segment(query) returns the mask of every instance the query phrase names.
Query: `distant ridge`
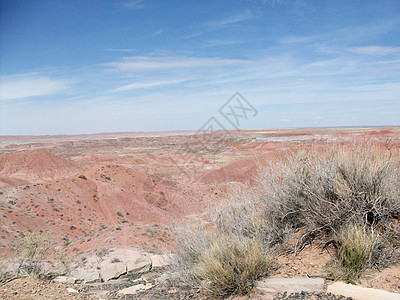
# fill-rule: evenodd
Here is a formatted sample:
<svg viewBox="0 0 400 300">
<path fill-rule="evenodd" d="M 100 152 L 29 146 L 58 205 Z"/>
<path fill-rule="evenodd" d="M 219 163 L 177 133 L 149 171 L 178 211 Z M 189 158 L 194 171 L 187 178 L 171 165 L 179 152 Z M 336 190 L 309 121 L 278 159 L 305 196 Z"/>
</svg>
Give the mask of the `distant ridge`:
<svg viewBox="0 0 400 300">
<path fill-rule="evenodd" d="M 88 133 L 76 134 L 65 134 L 43 135 L 0 135 L 0 139 L 4 138 L 8 139 L 33 138 L 45 139 L 46 138 L 73 138 L 87 136 L 96 136 L 119 135 L 123 135 L 162 134 L 170 134 L 189 133 L 193 133 L 199 130 L 169 130 L 167 131 L 137 131 L 115 132 Z M 367 125 L 363 126 L 336 126 L 296 127 L 272 128 L 247 128 L 239 129 L 239 131 L 265 130 L 285 130 L 308 129 L 341 129 L 339 128 L 348 129 L 359 129 L 366 128 L 364 129 L 375 128 L 396 128 L 400 127 L 400 125 Z M 227 131 L 236 131 L 236 129 L 227 129 Z"/>
</svg>

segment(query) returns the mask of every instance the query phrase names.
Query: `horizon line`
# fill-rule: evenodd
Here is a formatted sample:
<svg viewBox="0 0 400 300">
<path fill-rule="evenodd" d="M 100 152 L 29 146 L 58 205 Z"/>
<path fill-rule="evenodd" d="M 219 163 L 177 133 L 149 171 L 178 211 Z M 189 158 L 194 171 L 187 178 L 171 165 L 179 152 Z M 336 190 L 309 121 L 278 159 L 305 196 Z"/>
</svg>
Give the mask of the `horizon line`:
<svg viewBox="0 0 400 300">
<path fill-rule="evenodd" d="M 26 137 L 48 138 L 52 137 L 56 138 L 84 136 L 108 135 L 127 134 L 140 134 L 147 133 L 145 134 L 170 133 L 194 133 L 200 130 L 168 130 L 164 131 L 160 131 L 125 131 L 107 132 L 85 133 L 71 134 L 67 133 L 53 134 L 14 134 L 4 135 L 0 134 L 0 138 Z M 306 127 L 298 127 L 262 128 L 253 128 L 233 129 L 217 130 L 213 132 L 227 131 L 225 132 L 243 131 L 266 130 L 283 130 L 306 129 L 339 129 L 341 128 L 346 129 L 379 128 L 383 128 L 387 127 L 394 128 L 400 127 L 400 125 L 365 125 L 361 126 L 328 126 Z"/>
</svg>

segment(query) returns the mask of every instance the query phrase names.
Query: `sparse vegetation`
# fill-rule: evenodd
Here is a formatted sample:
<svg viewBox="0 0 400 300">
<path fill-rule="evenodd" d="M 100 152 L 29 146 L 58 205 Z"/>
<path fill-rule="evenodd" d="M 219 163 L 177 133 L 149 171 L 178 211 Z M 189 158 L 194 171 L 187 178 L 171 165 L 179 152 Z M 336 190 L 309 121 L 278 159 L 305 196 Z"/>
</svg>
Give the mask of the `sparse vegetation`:
<svg viewBox="0 0 400 300">
<path fill-rule="evenodd" d="M 350 148 L 337 147 L 330 151 L 310 151 L 288 156 L 282 163 L 262 171 L 256 185 L 234 195 L 229 202 L 210 212 L 206 217 L 207 225 L 186 227 L 177 231 L 177 241 L 179 253 L 174 266 L 183 272 L 180 281 L 193 287 L 203 287 L 215 296 L 226 296 L 232 293 L 245 293 L 249 291 L 253 277 L 249 275 L 247 284 L 243 284 L 244 279 L 228 280 L 227 274 L 217 269 L 230 269 L 223 266 L 223 251 L 232 251 L 237 240 L 256 241 L 264 254 L 279 253 L 283 251 L 292 251 L 295 255 L 314 240 L 318 239 L 324 243 L 334 241 L 338 248 L 336 261 L 332 263 L 339 267 L 336 277 L 350 281 L 359 278 L 367 268 L 374 267 L 381 268 L 399 260 L 400 221 L 400 163 L 398 154 L 380 150 L 364 144 L 354 145 Z M 239 272 L 245 276 L 252 273 L 247 266 Z M 234 241 L 225 242 L 226 235 L 235 237 Z M 289 248 L 287 241 L 294 238 L 296 242 Z M 231 263 L 242 256 L 231 257 Z"/>
<path fill-rule="evenodd" d="M 50 263 L 47 260 L 52 244 L 51 233 L 42 233 L 30 232 L 20 233 L 17 241 L 12 245 L 12 249 L 16 258 L 15 262 L 13 261 L 8 261 L 9 269 L 5 272 L 3 271 L 1 276 L 2 282 L 7 281 L 17 277 L 28 276 L 39 278 L 45 278 L 50 275 L 49 270 Z"/>
<path fill-rule="evenodd" d="M 85 180 L 87 180 L 87 177 L 84 175 L 79 175 L 78 178 Z"/>
</svg>

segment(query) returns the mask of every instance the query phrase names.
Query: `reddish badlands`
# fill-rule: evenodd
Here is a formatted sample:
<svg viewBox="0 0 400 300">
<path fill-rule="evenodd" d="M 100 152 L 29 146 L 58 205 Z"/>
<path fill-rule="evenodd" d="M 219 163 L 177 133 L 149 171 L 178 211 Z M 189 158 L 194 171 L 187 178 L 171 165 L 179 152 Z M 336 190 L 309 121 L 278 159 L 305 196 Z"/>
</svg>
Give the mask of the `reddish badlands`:
<svg viewBox="0 0 400 300">
<path fill-rule="evenodd" d="M 9 254 L 11 244 L 20 231 L 52 231 L 55 242 L 69 244 L 67 249 L 70 253 L 119 246 L 130 246 L 140 249 L 153 250 L 170 244 L 171 238 L 168 227 L 175 222 L 187 219 L 194 220 L 210 206 L 226 198 L 230 191 L 254 180 L 260 166 L 273 163 L 293 152 L 306 149 L 322 149 L 333 144 L 349 144 L 364 140 L 377 145 L 385 151 L 392 146 L 391 151 L 400 151 L 400 127 L 387 128 L 267 130 L 249 130 L 230 133 L 229 137 L 213 136 L 209 138 L 195 138 L 192 133 L 122 133 L 78 136 L 0 137 L 0 253 Z"/>
</svg>

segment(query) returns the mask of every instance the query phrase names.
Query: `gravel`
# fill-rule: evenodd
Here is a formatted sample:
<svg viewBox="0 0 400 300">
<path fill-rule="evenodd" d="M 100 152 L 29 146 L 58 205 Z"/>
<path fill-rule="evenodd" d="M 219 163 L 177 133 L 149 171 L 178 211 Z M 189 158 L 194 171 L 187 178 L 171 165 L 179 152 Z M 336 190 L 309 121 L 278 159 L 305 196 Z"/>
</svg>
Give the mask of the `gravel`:
<svg viewBox="0 0 400 300">
<path fill-rule="evenodd" d="M 278 294 L 274 296 L 274 300 L 309 300 L 307 299 L 314 300 L 353 300 L 353 298 L 344 296 L 334 295 L 330 293 L 314 293 L 306 292 L 290 293 L 284 292 Z"/>
</svg>

